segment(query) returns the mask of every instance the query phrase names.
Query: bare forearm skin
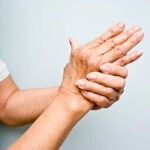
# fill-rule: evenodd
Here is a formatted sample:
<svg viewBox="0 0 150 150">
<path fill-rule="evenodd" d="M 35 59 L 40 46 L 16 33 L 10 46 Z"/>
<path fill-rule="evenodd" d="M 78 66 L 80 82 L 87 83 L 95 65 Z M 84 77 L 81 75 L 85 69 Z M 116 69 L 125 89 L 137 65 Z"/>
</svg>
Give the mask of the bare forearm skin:
<svg viewBox="0 0 150 150">
<path fill-rule="evenodd" d="M 58 87 L 53 87 L 47 88 L 23 90 L 19 90 L 13 81 L 10 77 L 3 82 L 4 86 L 3 88 L 1 84 L 1 91 L 2 89 L 5 91 L 2 91 L 3 95 L 3 98 L 1 95 L 1 105 L 3 105 L 0 110 L 0 121 L 5 124 L 11 126 L 17 126 L 29 123 L 35 121 L 39 116 L 48 106 L 53 101 L 56 96 L 58 91 Z"/>
<path fill-rule="evenodd" d="M 39 117 L 29 129 L 18 141 L 8 148 L 8 150 L 14 150 L 18 149 L 23 150 L 29 149 L 36 150 L 58 150 L 58 149 L 65 139 L 75 124 L 93 107 L 93 104 L 81 98 L 80 99 L 76 97 L 71 96 L 57 96 L 51 105 L 49 105 L 45 112 Z"/>
</svg>

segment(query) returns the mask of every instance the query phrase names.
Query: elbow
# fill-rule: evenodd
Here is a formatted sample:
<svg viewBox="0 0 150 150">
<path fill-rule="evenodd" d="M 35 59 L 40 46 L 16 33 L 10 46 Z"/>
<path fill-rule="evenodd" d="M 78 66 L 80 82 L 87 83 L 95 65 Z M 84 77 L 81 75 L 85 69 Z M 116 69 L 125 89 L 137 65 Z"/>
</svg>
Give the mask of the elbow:
<svg viewBox="0 0 150 150">
<path fill-rule="evenodd" d="M 0 122 L 4 124 L 4 125 L 11 126 L 18 126 L 18 125 L 14 119 L 13 119 L 9 113 L 10 112 L 7 112 L 4 108 L 0 113 Z"/>
<path fill-rule="evenodd" d="M 20 123 L 18 123 L 18 121 L 16 119 L 15 117 L 14 119 L 13 112 L 11 108 L 9 105 L 9 101 L 11 100 L 11 96 L 17 91 L 18 91 L 18 89 L 14 91 L 9 97 L 6 101 L 6 102 L 0 110 L 0 122 L 8 126 L 18 126 L 22 124 Z M 16 110 L 17 109 L 13 109 L 15 112 Z"/>
</svg>

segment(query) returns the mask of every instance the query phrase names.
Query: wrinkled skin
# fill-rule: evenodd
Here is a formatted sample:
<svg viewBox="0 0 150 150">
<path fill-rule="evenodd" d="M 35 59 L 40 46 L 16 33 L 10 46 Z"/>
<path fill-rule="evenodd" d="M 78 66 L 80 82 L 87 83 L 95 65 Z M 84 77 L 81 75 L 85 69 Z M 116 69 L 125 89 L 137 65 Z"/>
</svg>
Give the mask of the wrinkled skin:
<svg viewBox="0 0 150 150">
<path fill-rule="evenodd" d="M 113 27 L 108 30 L 108 31 L 98 38 L 90 42 L 89 43 L 74 50 L 72 50 L 69 61 L 64 70 L 64 75 L 62 83 L 59 92 L 71 94 L 79 95 L 84 99 L 79 90 L 75 85 L 75 81 L 82 78 L 85 78 L 86 74 L 90 73 L 91 72 L 99 72 L 99 68 L 102 64 L 107 63 L 111 63 L 126 55 L 128 52 L 130 50 L 142 40 L 144 35 L 140 28 L 141 27 L 136 26 L 129 29 L 123 32 L 124 28 L 124 26 L 120 27 L 122 28 L 117 28 L 119 27 L 115 25 Z M 119 88 L 124 88 L 125 84 L 120 84 L 123 86 Z"/>
</svg>

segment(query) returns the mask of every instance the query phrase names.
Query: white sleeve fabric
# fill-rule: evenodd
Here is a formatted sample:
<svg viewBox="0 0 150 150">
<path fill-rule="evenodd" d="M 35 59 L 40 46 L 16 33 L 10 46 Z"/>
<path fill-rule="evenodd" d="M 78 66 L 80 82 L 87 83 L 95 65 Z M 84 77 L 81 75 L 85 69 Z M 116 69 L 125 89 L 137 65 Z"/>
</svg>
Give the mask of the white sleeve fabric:
<svg viewBox="0 0 150 150">
<path fill-rule="evenodd" d="M 8 77 L 9 73 L 9 71 L 6 64 L 0 59 L 0 81 L 1 81 Z"/>
</svg>

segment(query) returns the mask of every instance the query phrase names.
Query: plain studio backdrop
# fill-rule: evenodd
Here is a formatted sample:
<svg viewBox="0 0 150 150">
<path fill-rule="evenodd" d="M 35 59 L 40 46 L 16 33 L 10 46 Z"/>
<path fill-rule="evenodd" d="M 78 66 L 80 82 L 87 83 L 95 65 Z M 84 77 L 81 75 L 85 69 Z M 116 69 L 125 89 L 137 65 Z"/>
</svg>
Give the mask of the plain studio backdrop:
<svg viewBox="0 0 150 150">
<path fill-rule="evenodd" d="M 138 61 L 128 66 L 129 72 L 125 91 L 120 100 L 109 109 L 102 109 L 98 111 L 92 111 L 77 124 L 70 134 L 65 142 L 60 149 L 63 150 L 142 150 L 150 150 L 150 97 L 149 93 L 150 80 L 149 82 L 150 74 L 149 68 L 150 62 L 150 29 L 150 0 L 127 0 L 123 1 L 119 0 L 50 0 L 0 0 L 0 56 L 8 65 L 14 79 L 18 86 L 22 89 L 30 88 L 47 87 L 60 84 L 62 77 L 63 69 L 68 60 L 70 52 L 70 48 L 68 40 L 69 36 L 74 37 L 79 40 L 81 44 L 83 44 L 98 36 L 110 26 L 116 22 L 122 20 L 127 23 L 127 27 L 139 24 L 142 26 L 145 33 L 145 38 L 141 44 L 133 50 L 144 49 L 144 56 Z M 17 139 L 26 131 L 29 125 L 22 127 L 7 127 L 1 124 L 0 127 L 0 150 L 5 150 L 7 146 L 14 142 Z"/>
</svg>

